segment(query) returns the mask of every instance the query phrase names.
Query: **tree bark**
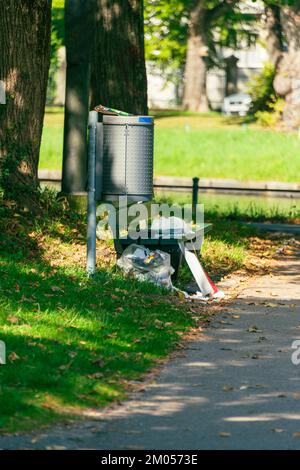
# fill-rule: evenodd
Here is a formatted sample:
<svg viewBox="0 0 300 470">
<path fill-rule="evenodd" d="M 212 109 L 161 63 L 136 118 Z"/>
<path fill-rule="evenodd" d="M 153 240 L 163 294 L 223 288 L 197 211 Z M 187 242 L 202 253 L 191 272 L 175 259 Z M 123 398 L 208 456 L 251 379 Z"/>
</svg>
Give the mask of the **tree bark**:
<svg viewBox="0 0 300 470">
<path fill-rule="evenodd" d="M 86 187 L 87 141 L 87 132 L 89 105 L 90 76 L 92 52 L 94 39 L 95 11 L 95 0 L 66 0 L 65 13 L 65 35 L 67 63 L 64 138 L 63 161 L 62 188 L 62 193 L 67 195 L 79 193 L 85 191 Z"/>
<path fill-rule="evenodd" d="M 188 36 L 187 55 L 185 71 L 183 107 L 188 110 L 200 112 L 206 112 L 209 110 L 209 106 L 206 89 L 206 77 L 207 73 L 206 58 L 208 50 L 205 32 L 207 26 L 205 24 L 205 9 L 203 5 L 203 0 L 194 1 L 194 3 L 190 13 L 190 19 Z"/>
<path fill-rule="evenodd" d="M 285 102 L 282 118 L 283 126 L 288 129 L 296 128 L 300 126 L 300 1 L 296 0 L 293 7 L 285 7 L 281 9 L 281 21 L 288 47 L 287 51 L 282 53 L 277 65 L 276 74 L 274 82 L 274 88 L 278 95 L 284 98 Z"/>
<path fill-rule="evenodd" d="M 265 16 L 266 38 L 266 47 L 269 56 L 269 60 L 276 66 L 277 63 L 282 53 L 283 49 L 283 39 L 281 22 L 280 13 L 280 6 L 271 3 L 266 5 L 265 10 Z"/>
<path fill-rule="evenodd" d="M 147 114 L 148 110 L 147 103 L 147 80 L 145 62 L 143 4 L 143 0 L 97 0 L 97 5 L 95 45 L 92 63 L 91 96 L 91 107 L 101 104 L 135 114 Z"/>
<path fill-rule="evenodd" d="M 0 105 L 0 145 L 1 185 L 6 197 L 21 197 L 24 203 L 32 197 L 32 191 L 38 188 L 38 179 L 37 174 L 45 104 L 48 74 L 50 61 L 51 11 L 51 0 L 6 0 L 0 2 L 0 79 L 4 82 L 6 93 L 6 105 Z"/>
</svg>

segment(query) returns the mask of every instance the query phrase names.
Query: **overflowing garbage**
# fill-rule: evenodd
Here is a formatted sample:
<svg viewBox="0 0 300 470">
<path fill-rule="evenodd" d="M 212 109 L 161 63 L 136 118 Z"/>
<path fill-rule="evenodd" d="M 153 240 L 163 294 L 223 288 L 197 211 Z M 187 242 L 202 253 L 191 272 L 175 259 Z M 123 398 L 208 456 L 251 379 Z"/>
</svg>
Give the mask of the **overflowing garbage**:
<svg viewBox="0 0 300 470">
<path fill-rule="evenodd" d="M 169 289 L 173 289 L 171 277 L 174 271 L 171 265 L 171 258 L 169 254 L 159 250 L 152 251 L 141 245 L 130 244 L 124 251 L 122 255 L 117 262 L 117 265 L 127 274 L 129 274 L 141 281 L 149 281 L 159 286 Z"/>
<path fill-rule="evenodd" d="M 122 255 L 116 263 L 127 275 L 131 275 L 135 278 L 141 281 L 149 281 L 159 286 L 181 293 L 187 299 L 203 301 L 215 300 L 219 300 L 224 297 L 224 293 L 218 289 L 203 268 L 199 260 L 195 254 L 187 250 L 182 242 L 178 243 L 190 268 L 199 289 L 195 294 L 191 295 L 184 291 L 181 291 L 174 286 L 171 279 L 174 270 L 171 265 L 171 258 L 169 254 L 159 250 L 152 251 L 142 245 L 130 244 L 124 251 Z"/>
</svg>

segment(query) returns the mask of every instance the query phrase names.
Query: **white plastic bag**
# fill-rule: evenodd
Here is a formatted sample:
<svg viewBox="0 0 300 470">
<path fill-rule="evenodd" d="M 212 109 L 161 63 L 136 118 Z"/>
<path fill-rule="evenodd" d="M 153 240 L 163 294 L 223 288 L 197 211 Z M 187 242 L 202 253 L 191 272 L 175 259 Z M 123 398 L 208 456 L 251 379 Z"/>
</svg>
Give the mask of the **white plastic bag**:
<svg viewBox="0 0 300 470">
<path fill-rule="evenodd" d="M 155 284 L 169 289 L 173 289 L 171 277 L 174 271 L 171 265 L 171 258 L 169 254 L 159 250 L 152 251 L 142 245 L 130 244 L 125 250 L 117 262 L 117 265 L 127 274 L 131 274 L 136 278 L 142 281 L 149 281 Z"/>
</svg>

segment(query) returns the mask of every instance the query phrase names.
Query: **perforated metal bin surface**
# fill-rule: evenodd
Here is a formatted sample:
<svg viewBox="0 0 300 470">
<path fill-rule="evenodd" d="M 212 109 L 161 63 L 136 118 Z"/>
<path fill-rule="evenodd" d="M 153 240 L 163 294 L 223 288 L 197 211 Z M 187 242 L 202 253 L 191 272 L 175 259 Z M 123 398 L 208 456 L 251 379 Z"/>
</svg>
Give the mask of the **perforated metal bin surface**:
<svg viewBox="0 0 300 470">
<path fill-rule="evenodd" d="M 152 199 L 153 195 L 153 147 L 154 127 L 153 118 L 148 116 L 132 116 L 128 117 L 114 116 L 103 116 L 103 144 L 102 144 L 98 138 L 97 152 L 98 157 L 103 145 L 103 190 L 102 199 L 114 201 L 121 195 L 127 195 L 128 199 L 134 201 L 144 201 Z M 96 178 L 102 177 L 98 172 Z"/>
</svg>

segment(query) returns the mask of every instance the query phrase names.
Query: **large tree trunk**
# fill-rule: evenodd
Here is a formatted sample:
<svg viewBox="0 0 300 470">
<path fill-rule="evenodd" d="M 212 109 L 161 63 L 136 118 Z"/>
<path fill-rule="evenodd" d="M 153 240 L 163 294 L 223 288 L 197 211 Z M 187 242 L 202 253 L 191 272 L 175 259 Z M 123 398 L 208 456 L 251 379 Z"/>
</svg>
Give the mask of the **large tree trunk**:
<svg viewBox="0 0 300 470">
<path fill-rule="evenodd" d="M 5 83 L 6 97 L 6 105 L 0 105 L 0 147 L 1 185 L 7 197 L 18 197 L 25 203 L 31 199 L 33 192 L 38 186 L 37 174 L 45 104 L 50 57 L 51 11 L 51 0 L 6 0 L 0 2 L 0 79 Z"/>
<path fill-rule="evenodd" d="M 283 49 L 283 41 L 281 21 L 280 14 L 280 6 L 271 3 L 266 5 L 265 10 L 265 19 L 266 41 L 266 48 L 268 52 L 270 62 L 272 62 L 275 67 L 282 53 Z"/>
<path fill-rule="evenodd" d="M 147 105 L 147 80 L 145 62 L 144 39 L 143 0 L 97 0 L 98 8 L 96 19 L 96 31 L 95 48 L 92 66 L 91 99 L 92 107 L 101 104 L 126 111 L 135 114 L 146 114 L 148 110 Z"/>
<path fill-rule="evenodd" d="M 288 46 L 288 51 L 282 53 L 277 65 L 276 76 L 274 82 L 274 88 L 278 95 L 284 98 L 285 104 L 282 118 L 284 127 L 290 129 L 299 127 L 300 123 L 300 1 L 297 0 L 293 7 L 286 7 L 281 9 L 281 22 Z"/>
<path fill-rule="evenodd" d="M 208 48 L 205 33 L 206 28 L 205 21 L 205 10 L 203 6 L 203 0 L 195 1 L 190 13 L 190 18 L 188 38 L 187 55 L 185 71 L 185 79 L 184 88 L 183 107 L 188 110 L 202 112 L 207 112 L 209 107 L 206 89 L 206 76 L 207 74 L 206 59 Z"/>
</svg>

